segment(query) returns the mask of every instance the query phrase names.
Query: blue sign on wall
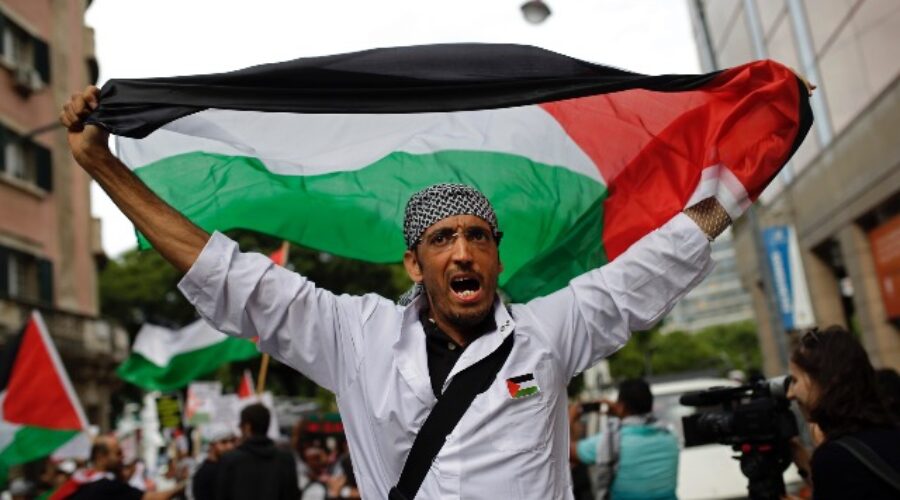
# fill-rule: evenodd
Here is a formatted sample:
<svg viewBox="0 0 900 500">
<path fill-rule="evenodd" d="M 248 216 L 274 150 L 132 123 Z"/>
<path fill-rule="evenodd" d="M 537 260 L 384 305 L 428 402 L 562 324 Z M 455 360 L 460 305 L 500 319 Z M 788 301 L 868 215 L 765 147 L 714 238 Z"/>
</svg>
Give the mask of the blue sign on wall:
<svg viewBox="0 0 900 500">
<path fill-rule="evenodd" d="M 762 232 L 766 254 L 771 274 L 779 311 L 782 319 L 783 327 L 787 330 L 806 328 L 814 324 L 811 305 L 808 292 L 798 244 L 792 228 L 784 225 L 765 228 Z"/>
</svg>

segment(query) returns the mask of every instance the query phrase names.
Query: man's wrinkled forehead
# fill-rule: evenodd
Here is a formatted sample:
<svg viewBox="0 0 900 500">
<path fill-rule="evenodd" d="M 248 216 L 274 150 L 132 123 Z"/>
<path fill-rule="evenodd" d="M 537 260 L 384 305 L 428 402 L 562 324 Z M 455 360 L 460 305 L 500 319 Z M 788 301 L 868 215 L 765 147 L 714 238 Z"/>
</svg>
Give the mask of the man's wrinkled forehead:
<svg viewBox="0 0 900 500">
<path fill-rule="evenodd" d="M 499 235 L 496 215 L 488 199 L 481 193 L 472 187 L 461 184 L 437 184 L 424 189 L 412 195 L 406 206 L 404 222 L 404 236 L 407 248 L 412 249 L 419 241 L 426 230 L 439 222 L 454 216 L 465 215 L 471 215 L 479 218 L 484 221 L 495 236 Z"/>
<path fill-rule="evenodd" d="M 472 216 L 465 214 L 459 215 L 452 215 L 437 221 L 423 231 L 420 237 L 420 240 L 438 232 L 446 230 L 454 231 L 461 230 L 466 230 L 473 227 L 478 227 L 490 232 L 492 229 L 489 223 L 483 219 L 477 216 Z"/>
</svg>

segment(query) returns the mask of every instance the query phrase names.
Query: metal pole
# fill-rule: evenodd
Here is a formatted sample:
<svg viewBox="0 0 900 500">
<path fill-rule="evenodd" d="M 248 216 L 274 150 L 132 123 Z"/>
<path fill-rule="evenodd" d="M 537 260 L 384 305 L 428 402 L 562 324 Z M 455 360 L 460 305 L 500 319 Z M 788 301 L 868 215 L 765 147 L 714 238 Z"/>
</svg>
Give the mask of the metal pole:
<svg viewBox="0 0 900 500">
<path fill-rule="evenodd" d="M 39 127 L 28 132 L 22 136 L 22 139 L 30 139 L 38 135 L 54 130 L 58 128 L 62 128 L 62 123 L 55 121 Z"/>
<path fill-rule="evenodd" d="M 757 7 L 756 0 L 744 0 L 744 5 L 745 17 L 754 52 L 754 56 L 758 61 L 769 58 L 766 44 L 765 35 L 760 15 Z M 795 176 L 795 170 L 792 162 L 788 162 L 779 174 L 779 180 L 786 186 L 792 182 Z"/>
<path fill-rule="evenodd" d="M 821 77 L 818 71 L 817 58 L 804 6 L 802 0 L 785 0 L 795 37 L 802 72 L 807 79 L 819 87 L 810 99 L 810 103 L 815 119 L 813 124 L 816 130 L 818 141 L 821 148 L 825 149 L 833 141 L 833 130 L 827 105 L 826 96 Z"/>
<path fill-rule="evenodd" d="M 695 26 L 699 26 L 699 30 L 695 28 L 695 32 L 698 38 L 698 48 L 700 53 L 701 67 L 704 72 L 712 72 L 718 69 L 718 65 L 708 24 L 706 17 L 704 4 L 702 0 L 691 0 L 688 4 L 691 14 L 695 22 Z"/>
<path fill-rule="evenodd" d="M 760 232 L 761 232 L 756 206 L 752 205 L 747 212 L 748 220 L 752 234 L 754 248 L 757 256 L 757 263 L 763 287 L 763 294 L 767 304 L 769 324 L 778 350 L 780 370 L 783 371 L 787 369 L 788 363 L 787 333 L 781 320 L 780 307 L 777 300 L 772 274 L 772 270 Z"/>
<path fill-rule="evenodd" d="M 744 0 L 744 5 L 745 17 L 750 35 L 754 51 L 754 57 L 759 60 L 768 58 L 765 41 L 765 37 L 760 16 L 756 5 L 755 0 Z"/>
</svg>

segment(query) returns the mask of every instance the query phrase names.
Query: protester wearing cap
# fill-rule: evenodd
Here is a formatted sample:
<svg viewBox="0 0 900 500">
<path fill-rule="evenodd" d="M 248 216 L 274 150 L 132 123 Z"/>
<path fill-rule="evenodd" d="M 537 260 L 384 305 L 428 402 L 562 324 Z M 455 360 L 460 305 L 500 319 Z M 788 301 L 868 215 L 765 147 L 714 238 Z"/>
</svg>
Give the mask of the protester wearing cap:
<svg viewBox="0 0 900 500">
<path fill-rule="evenodd" d="M 404 305 L 376 295 L 337 296 L 260 255 L 240 252 L 235 242 L 220 233 L 207 234 L 164 203 L 108 151 L 102 131 L 81 122 L 98 98 L 93 90 L 72 99 L 62 116 L 74 157 L 104 189 L 164 257 L 186 274 L 178 287 L 212 326 L 236 336 L 259 337 L 258 347 L 336 394 L 363 498 L 387 498 L 402 471 L 413 442 L 438 400 L 451 401 L 447 389 L 461 386 L 452 383 L 492 358 L 503 361 L 438 447 L 436 458 L 425 463 L 424 480 L 412 498 L 572 498 L 569 475 L 566 384 L 572 377 L 622 347 L 632 331 L 648 329 L 711 270 L 709 239 L 730 222 L 719 204 L 710 201 L 677 216 L 605 266 L 574 278 L 566 288 L 524 304 L 503 304 L 496 293 L 503 255 L 499 246 L 502 226 L 485 195 L 460 184 L 431 186 L 412 196 L 407 206 L 404 234 L 408 248 L 403 256 L 405 268 L 417 286 Z"/>
</svg>

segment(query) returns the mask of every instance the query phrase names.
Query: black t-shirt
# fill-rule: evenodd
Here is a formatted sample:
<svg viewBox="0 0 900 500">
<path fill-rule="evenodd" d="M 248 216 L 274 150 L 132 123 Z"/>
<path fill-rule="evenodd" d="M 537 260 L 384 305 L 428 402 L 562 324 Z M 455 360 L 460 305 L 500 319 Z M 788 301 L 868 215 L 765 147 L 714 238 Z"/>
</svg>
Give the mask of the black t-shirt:
<svg viewBox="0 0 900 500">
<path fill-rule="evenodd" d="M 815 450 L 811 464 L 814 496 L 814 500 L 847 499 L 895 500 L 900 498 L 900 494 L 872 472 L 847 450 L 837 443 L 826 441 Z M 851 434 L 874 450 L 885 462 L 900 473 L 900 428 L 871 429 Z"/>
<path fill-rule="evenodd" d="M 195 500 L 213 500 L 215 495 L 215 488 L 217 468 L 217 463 L 211 461 L 207 459 L 201 465 L 195 473 L 192 479 L 192 491 Z"/>
<path fill-rule="evenodd" d="M 426 337 L 426 349 L 429 374 L 433 392 L 436 398 L 440 398 L 444 383 L 458 360 L 466 348 L 460 345 L 453 340 L 430 319 L 428 308 L 423 308 L 419 315 Z M 482 323 L 473 329 L 476 334 L 469 342 L 473 341 L 483 334 L 496 328 L 493 315 L 489 314 Z"/>
<path fill-rule="evenodd" d="M 131 486 L 123 481 L 107 479 L 100 479 L 100 480 L 85 484 L 78 489 L 74 494 L 68 497 L 69 500 L 139 500 L 143 497 L 144 492 Z"/>
<path fill-rule="evenodd" d="M 419 317 L 426 335 L 426 348 L 429 373 L 432 387 L 435 397 L 440 397 L 444 382 L 455 364 L 463 352 L 465 347 L 458 344 L 447 335 L 431 320 L 427 317 L 427 313 L 422 313 Z"/>
<path fill-rule="evenodd" d="M 276 448 L 273 441 L 264 436 L 251 436 L 235 449 L 224 454 L 219 458 L 216 474 L 216 500 L 296 500 L 300 495 L 295 460 L 290 452 Z"/>
</svg>

